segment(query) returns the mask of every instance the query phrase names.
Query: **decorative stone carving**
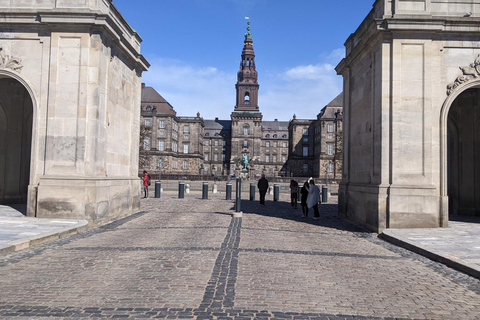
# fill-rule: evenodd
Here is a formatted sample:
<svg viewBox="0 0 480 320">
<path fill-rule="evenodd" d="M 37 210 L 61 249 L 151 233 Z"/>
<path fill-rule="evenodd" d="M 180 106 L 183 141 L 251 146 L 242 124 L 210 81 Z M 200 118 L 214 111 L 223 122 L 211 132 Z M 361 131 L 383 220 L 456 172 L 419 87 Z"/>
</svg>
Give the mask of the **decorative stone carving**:
<svg viewBox="0 0 480 320">
<path fill-rule="evenodd" d="M 6 51 L 5 47 L 0 47 L 0 69 L 9 69 L 13 70 L 17 72 L 20 72 L 23 67 L 22 62 L 20 59 L 14 57 L 7 54 Z"/>
<path fill-rule="evenodd" d="M 463 74 L 456 79 L 455 81 L 447 86 L 447 95 L 450 95 L 458 86 L 471 80 L 480 77 L 480 54 L 479 54 L 473 63 L 472 63 L 468 66 L 463 67 L 459 67 Z"/>
</svg>

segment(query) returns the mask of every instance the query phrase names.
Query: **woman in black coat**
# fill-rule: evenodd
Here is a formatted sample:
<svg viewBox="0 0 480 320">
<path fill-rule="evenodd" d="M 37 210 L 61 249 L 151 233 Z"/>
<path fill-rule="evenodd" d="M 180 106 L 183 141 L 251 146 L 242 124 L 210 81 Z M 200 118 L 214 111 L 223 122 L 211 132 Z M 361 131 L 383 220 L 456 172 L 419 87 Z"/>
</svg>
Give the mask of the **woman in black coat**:
<svg viewBox="0 0 480 320">
<path fill-rule="evenodd" d="M 306 181 L 301 189 L 300 194 L 301 192 L 301 202 L 302 210 L 304 217 L 308 217 L 308 212 L 307 201 L 308 191 L 309 185 L 307 181 Z"/>
</svg>

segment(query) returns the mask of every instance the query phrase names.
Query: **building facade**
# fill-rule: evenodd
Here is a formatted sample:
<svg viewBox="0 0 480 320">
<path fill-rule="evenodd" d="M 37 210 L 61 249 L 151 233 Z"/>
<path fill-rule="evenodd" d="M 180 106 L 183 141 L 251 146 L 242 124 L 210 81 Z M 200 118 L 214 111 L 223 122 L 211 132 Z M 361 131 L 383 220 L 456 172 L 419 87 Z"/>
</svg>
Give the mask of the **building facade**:
<svg viewBox="0 0 480 320">
<path fill-rule="evenodd" d="M 270 121 L 264 120 L 258 102 L 259 87 L 252 36 L 249 21 L 244 39 L 239 70 L 237 74 L 236 93 L 236 103 L 229 120 L 210 120 L 201 118 L 199 114 L 190 120 L 191 130 L 195 130 L 195 135 L 190 134 L 187 141 L 181 127 L 188 117 L 177 117 L 173 107 L 151 87 L 143 87 L 142 100 L 142 123 L 148 123 L 152 130 L 145 138 L 143 146 L 149 149 L 145 154 L 152 159 L 147 167 L 154 172 L 159 169 L 165 174 L 222 176 L 231 175 L 254 179 L 264 174 L 268 176 L 286 176 L 325 177 L 325 170 L 330 179 L 341 177 L 341 167 L 338 155 L 341 128 L 342 112 L 341 95 L 322 110 L 316 119 L 300 120 L 295 117 L 290 121 L 281 121 L 277 119 Z M 164 121 L 167 129 L 170 122 L 180 125 L 180 132 L 172 130 L 161 130 L 157 121 Z M 188 167 L 178 166 L 173 167 L 171 163 L 190 160 Z M 185 146 L 187 142 L 189 153 L 183 153 Z M 172 143 L 176 147 L 169 147 Z"/>
<path fill-rule="evenodd" d="M 435 227 L 448 227 L 449 215 L 480 215 L 480 147 L 480 114 L 477 97 L 480 92 L 480 53 L 478 35 L 480 28 L 480 1 L 376 0 L 372 10 L 357 30 L 346 42 L 346 57 L 337 67 L 337 72 L 344 77 L 344 125 L 343 176 L 339 192 L 339 210 L 341 214 L 379 232 L 386 228 Z"/>
<path fill-rule="evenodd" d="M 128 24 L 114 6 L 112 0 L 98 1 L 71 0 L 67 1 L 44 0 L 39 1 L 2 1 L 0 5 L 2 14 L 0 51 L 0 204 L 27 204 L 27 215 L 39 217 L 85 219 L 92 221 L 108 220 L 133 213 L 139 209 L 140 185 L 138 179 L 139 124 L 141 93 L 141 74 L 150 66 L 140 53 L 141 38 Z"/>
</svg>

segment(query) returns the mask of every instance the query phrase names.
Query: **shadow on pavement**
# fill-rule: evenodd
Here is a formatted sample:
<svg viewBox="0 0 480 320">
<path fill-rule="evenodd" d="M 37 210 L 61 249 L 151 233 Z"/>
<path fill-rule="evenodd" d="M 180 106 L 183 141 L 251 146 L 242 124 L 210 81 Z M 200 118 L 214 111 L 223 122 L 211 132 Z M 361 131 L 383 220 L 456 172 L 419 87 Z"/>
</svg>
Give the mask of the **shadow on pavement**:
<svg viewBox="0 0 480 320">
<path fill-rule="evenodd" d="M 254 214 L 301 222 L 308 224 L 321 226 L 323 227 L 352 232 L 364 232 L 371 233 L 371 232 L 339 217 L 337 204 L 319 204 L 320 218 L 317 220 L 313 219 L 313 208 L 309 210 L 307 219 L 303 217 L 301 206 L 299 202 L 297 210 L 291 206 L 290 202 L 280 201 L 266 201 L 265 206 L 261 205 L 258 200 L 255 201 L 243 200 L 241 202 L 241 211 L 245 214 Z M 235 210 L 234 206 L 231 210 Z"/>
</svg>

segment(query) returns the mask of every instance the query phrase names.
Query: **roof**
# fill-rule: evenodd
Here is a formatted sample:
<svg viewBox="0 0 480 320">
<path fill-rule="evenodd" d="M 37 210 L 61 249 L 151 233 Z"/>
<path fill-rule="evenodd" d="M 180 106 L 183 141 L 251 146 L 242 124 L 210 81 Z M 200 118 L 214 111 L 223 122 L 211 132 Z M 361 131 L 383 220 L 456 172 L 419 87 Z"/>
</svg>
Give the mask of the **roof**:
<svg viewBox="0 0 480 320">
<path fill-rule="evenodd" d="M 204 120 L 205 126 L 205 130 L 231 130 L 231 120 L 220 120 L 216 119 L 214 120 Z"/>
<path fill-rule="evenodd" d="M 142 88 L 141 99 L 142 103 L 169 103 L 152 87 L 148 87 L 146 86 Z"/>
<path fill-rule="evenodd" d="M 288 121 L 262 121 L 262 130 L 283 131 L 288 131 L 288 127 L 289 123 Z"/>
<path fill-rule="evenodd" d="M 142 86 L 141 101 L 142 107 L 150 106 L 150 107 L 154 108 L 153 113 L 165 115 L 176 115 L 176 112 L 169 102 L 164 99 L 153 87 Z"/>
<path fill-rule="evenodd" d="M 343 92 L 340 94 L 333 100 L 322 109 L 318 116 L 318 118 L 336 118 L 336 115 L 335 115 L 338 111 L 342 113 L 343 111 Z"/>
</svg>

